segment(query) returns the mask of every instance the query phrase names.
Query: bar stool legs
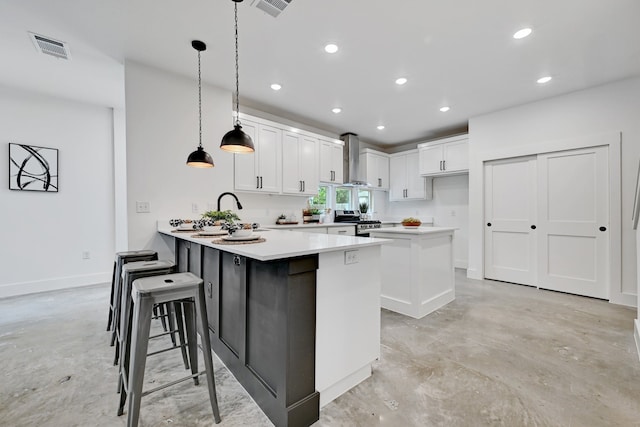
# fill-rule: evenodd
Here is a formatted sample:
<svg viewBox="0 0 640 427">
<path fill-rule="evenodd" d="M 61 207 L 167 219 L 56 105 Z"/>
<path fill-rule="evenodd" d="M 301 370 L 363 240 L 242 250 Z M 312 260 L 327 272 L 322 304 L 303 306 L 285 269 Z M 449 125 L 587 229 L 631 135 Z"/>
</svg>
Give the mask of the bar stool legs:
<svg viewBox="0 0 640 427">
<path fill-rule="evenodd" d="M 215 422 L 219 424 L 220 418 L 216 392 L 206 309 L 203 280 L 190 273 L 176 273 L 162 276 L 146 277 L 134 281 L 132 294 L 133 314 L 130 358 L 126 378 L 126 386 L 121 392 L 121 407 L 118 414 L 121 414 L 124 401 L 128 395 L 129 399 L 127 419 L 127 427 L 136 427 L 139 421 L 141 398 L 148 394 L 192 378 L 197 385 L 198 376 L 206 373 L 209 396 Z M 146 364 L 146 358 L 154 353 L 148 354 L 148 346 L 150 327 L 154 304 L 172 302 L 177 315 L 183 308 L 192 374 L 150 390 L 143 391 L 144 375 Z M 205 371 L 198 373 L 197 356 L 197 333 L 200 333 L 203 349 Z M 180 315 L 176 320 L 181 321 Z"/>
</svg>

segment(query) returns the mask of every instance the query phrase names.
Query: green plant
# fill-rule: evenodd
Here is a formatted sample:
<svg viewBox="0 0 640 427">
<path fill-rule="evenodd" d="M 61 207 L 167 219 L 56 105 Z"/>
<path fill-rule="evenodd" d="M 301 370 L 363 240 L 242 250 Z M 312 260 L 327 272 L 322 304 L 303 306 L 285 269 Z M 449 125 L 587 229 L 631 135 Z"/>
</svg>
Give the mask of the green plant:
<svg viewBox="0 0 640 427">
<path fill-rule="evenodd" d="M 368 212 L 369 206 L 367 202 L 361 202 L 359 205 L 359 209 L 361 213 L 365 214 Z"/>
<path fill-rule="evenodd" d="M 230 210 L 224 211 L 208 211 L 202 214 L 202 218 L 209 218 L 215 221 L 221 221 L 232 222 L 236 220 L 240 220 L 237 214 L 236 214 Z"/>
</svg>

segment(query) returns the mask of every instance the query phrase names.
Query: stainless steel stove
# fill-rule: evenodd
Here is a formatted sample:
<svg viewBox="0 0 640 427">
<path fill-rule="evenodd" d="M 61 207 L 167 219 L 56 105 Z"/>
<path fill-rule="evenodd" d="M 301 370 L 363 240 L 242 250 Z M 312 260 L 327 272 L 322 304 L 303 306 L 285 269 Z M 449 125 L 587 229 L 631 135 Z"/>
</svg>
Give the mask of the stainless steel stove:
<svg viewBox="0 0 640 427">
<path fill-rule="evenodd" d="M 381 228 L 381 222 L 377 220 L 360 220 L 361 214 L 359 210 L 336 210 L 334 220 L 335 223 L 351 223 L 355 224 L 355 235 L 362 237 L 368 237 L 371 229 Z"/>
</svg>

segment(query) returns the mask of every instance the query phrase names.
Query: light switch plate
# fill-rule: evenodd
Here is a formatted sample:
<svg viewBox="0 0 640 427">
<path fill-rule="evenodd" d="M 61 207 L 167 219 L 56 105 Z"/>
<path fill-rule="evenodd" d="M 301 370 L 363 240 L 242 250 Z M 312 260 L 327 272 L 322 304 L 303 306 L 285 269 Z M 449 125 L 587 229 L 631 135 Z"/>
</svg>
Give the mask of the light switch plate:
<svg viewBox="0 0 640 427">
<path fill-rule="evenodd" d="M 353 264 L 358 263 L 359 260 L 358 255 L 358 251 L 356 250 L 352 250 L 350 251 L 345 251 L 345 265 Z"/>
<path fill-rule="evenodd" d="M 150 203 L 146 201 L 136 201 L 136 213 L 149 213 L 150 211 Z"/>
</svg>

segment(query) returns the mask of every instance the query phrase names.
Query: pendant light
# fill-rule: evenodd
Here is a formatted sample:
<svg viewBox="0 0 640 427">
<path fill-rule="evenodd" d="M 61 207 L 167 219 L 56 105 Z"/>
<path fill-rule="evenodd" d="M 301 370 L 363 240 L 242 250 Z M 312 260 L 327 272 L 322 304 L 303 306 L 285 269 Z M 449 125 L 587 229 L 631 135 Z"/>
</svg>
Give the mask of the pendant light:
<svg viewBox="0 0 640 427">
<path fill-rule="evenodd" d="M 238 153 L 250 153 L 255 151 L 253 142 L 250 136 L 243 132 L 242 129 L 239 116 L 239 88 L 238 55 L 238 21 L 237 4 L 244 0 L 231 0 L 234 2 L 235 20 L 235 56 L 236 78 L 236 115 L 234 129 L 224 135 L 221 142 L 220 148 L 226 151 Z"/>
<path fill-rule="evenodd" d="M 188 157 L 186 164 L 193 167 L 200 168 L 210 168 L 214 167 L 213 158 L 202 148 L 202 125 L 201 78 L 201 62 L 200 57 L 202 51 L 206 50 L 206 45 L 204 42 L 197 40 L 192 40 L 192 47 L 198 51 L 198 97 L 199 119 L 199 144 L 196 151 L 192 152 Z"/>
</svg>

